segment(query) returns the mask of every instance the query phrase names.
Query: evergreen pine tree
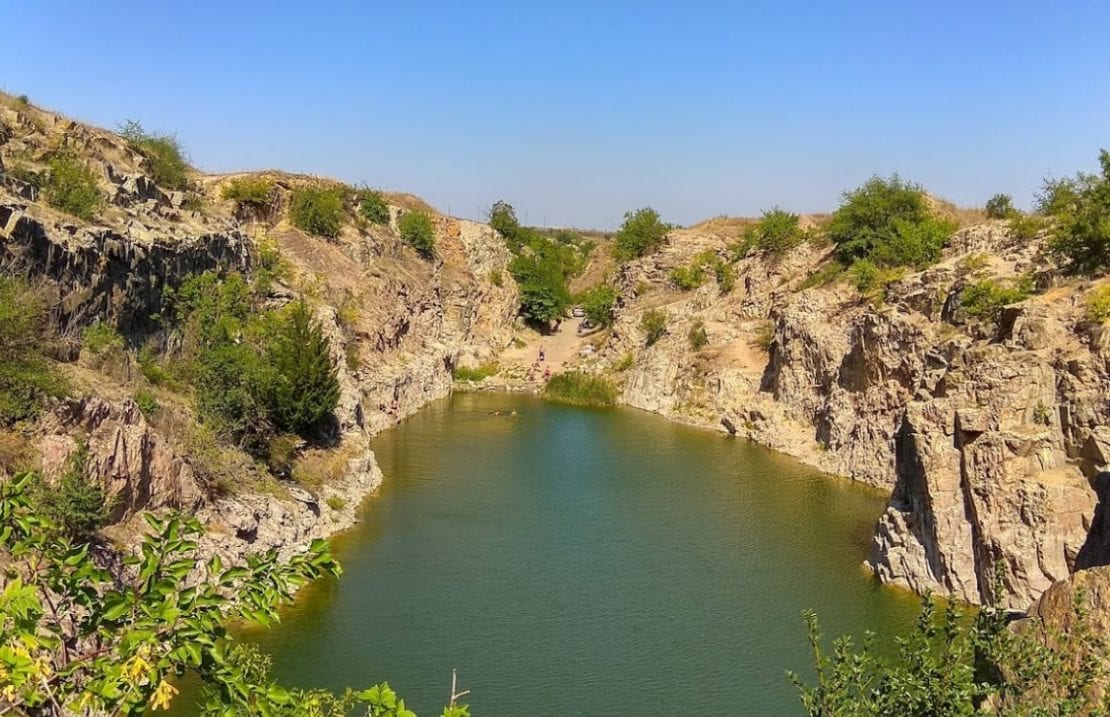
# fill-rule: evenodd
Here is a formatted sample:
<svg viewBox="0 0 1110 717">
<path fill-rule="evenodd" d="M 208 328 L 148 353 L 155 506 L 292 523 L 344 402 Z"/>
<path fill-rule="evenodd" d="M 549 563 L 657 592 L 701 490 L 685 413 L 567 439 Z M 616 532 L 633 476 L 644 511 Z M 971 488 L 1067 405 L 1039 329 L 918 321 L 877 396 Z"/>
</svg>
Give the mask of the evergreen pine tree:
<svg viewBox="0 0 1110 717">
<path fill-rule="evenodd" d="M 329 344 L 317 322 L 313 321 L 307 304 L 302 300 L 290 307 L 270 348 L 269 362 L 272 372 L 268 372 L 271 383 L 269 391 L 272 418 L 277 427 L 285 431 L 303 434 L 319 425 L 320 421 L 334 410 L 338 402 L 339 390 L 336 368 L 330 356 Z"/>
</svg>

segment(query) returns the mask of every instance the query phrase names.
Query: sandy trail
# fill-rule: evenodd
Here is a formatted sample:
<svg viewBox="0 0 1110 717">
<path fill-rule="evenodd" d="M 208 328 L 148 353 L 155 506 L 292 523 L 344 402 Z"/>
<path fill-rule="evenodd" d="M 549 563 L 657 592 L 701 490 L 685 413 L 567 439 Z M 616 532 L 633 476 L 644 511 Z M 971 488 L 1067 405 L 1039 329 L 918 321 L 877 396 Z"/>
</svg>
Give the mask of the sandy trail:
<svg viewBox="0 0 1110 717">
<path fill-rule="evenodd" d="M 555 333 L 546 335 L 530 330 L 525 334 L 518 335 L 525 341 L 525 346 L 518 348 L 514 347 L 504 351 L 499 359 L 502 368 L 516 366 L 528 368 L 538 361 L 540 349 L 544 350 L 545 360 L 540 366 L 540 372 L 549 367 L 552 374 L 561 372 L 565 365 L 575 357 L 580 349 L 588 342 L 589 336 L 581 337 L 577 335 L 577 327 L 582 319 L 572 318 L 563 321 Z"/>
</svg>

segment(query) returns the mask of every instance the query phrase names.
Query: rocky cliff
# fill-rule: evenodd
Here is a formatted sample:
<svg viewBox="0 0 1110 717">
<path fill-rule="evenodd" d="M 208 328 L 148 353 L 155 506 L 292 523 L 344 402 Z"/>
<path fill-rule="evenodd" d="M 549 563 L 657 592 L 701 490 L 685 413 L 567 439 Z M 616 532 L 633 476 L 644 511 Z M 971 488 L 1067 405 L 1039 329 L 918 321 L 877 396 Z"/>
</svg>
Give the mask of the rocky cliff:
<svg viewBox="0 0 1110 717">
<path fill-rule="evenodd" d="M 804 245 L 781 256 L 754 254 L 735 263 L 735 286 L 728 292 L 710 278 L 698 288 L 682 292 L 670 281 L 671 271 L 708 254 L 728 261 L 731 236 L 702 229 L 674 231 L 662 250 L 623 266 L 615 278 L 621 292 L 614 326 L 578 364 L 587 371 L 624 371 L 623 401 L 631 405 L 737 434 L 793 455 L 817 467 L 889 490 L 892 498 L 876 529 L 869 564 L 881 580 L 979 602 L 999 603 L 1023 609 L 1055 581 L 1068 577 L 1090 532 L 1096 499 L 1091 481 L 1107 468 L 1108 373 L 1105 330 L 1085 318 L 1085 296 L 1091 285 L 1055 273 L 1039 239 L 1019 241 L 1010 236 L 1003 222 L 983 222 L 960 230 L 950 241 L 941 263 L 891 282 L 879 296 L 864 297 L 846 281 L 821 277 L 831 264 L 828 247 Z M 962 309 L 959 295 L 968 283 L 990 277 L 1003 281 L 1021 274 L 1035 275 L 1039 293 L 1004 309 L 996 320 L 971 320 Z M 651 309 L 667 314 L 667 334 L 648 347 L 639 320 Z M 704 328 L 709 345 L 694 349 L 688 336 L 693 327 Z M 1005 594 L 993 595 L 994 574 L 1000 575 Z"/>
<path fill-rule="evenodd" d="M 231 557 L 275 546 L 287 552 L 353 523 L 360 501 L 379 485 L 382 477 L 366 439 L 450 391 L 454 366 L 485 360 L 510 343 L 516 310 L 516 286 L 504 273 L 510 253 L 485 225 L 445 217 L 408 195 L 387 195 L 391 220 L 383 225 L 360 221 L 355 210 L 336 237 L 310 236 L 291 225 L 286 218 L 291 193 L 299 186 L 335 182 L 275 172 L 264 174 L 274 187 L 262 212 L 223 198 L 227 183 L 247 175 L 210 176 L 190 171 L 188 189 L 170 191 L 158 186 L 145 155 L 120 136 L 2 96 L 0 100 L 0 275 L 27 278 L 44 295 L 58 340 L 54 349 L 74 388 L 74 397 L 50 406 L 30 434 L 37 465 L 50 480 L 60 474 L 79 442 L 88 447 L 87 472 L 106 487 L 116 525 L 107 532 L 120 542 L 132 541 L 141 525 L 131 519 L 141 511 L 168 508 L 197 512 L 209 526 L 206 549 Z M 341 385 L 336 445 L 314 451 L 327 480 L 310 490 L 269 471 L 232 446 L 218 444 L 197 422 L 188 396 L 159 388 L 157 412 L 147 417 L 132 398 L 136 391 L 152 391 L 135 357 L 148 342 L 176 341 L 160 332 L 169 318 L 167 299 L 189 277 L 207 272 L 253 276 L 262 246 L 278 254 L 286 270 L 267 297 L 271 307 L 307 297 L 330 342 Z M 84 221 L 60 211 L 47 202 L 40 181 L 53 158 L 65 153 L 92 170 L 104 202 L 93 220 Z M 415 207 L 432 214 L 438 248 L 430 259 L 419 255 L 398 237 L 397 219 Z M 99 321 L 117 328 L 128 344 L 109 357 L 90 359 L 82 347 L 81 332 Z"/>
</svg>

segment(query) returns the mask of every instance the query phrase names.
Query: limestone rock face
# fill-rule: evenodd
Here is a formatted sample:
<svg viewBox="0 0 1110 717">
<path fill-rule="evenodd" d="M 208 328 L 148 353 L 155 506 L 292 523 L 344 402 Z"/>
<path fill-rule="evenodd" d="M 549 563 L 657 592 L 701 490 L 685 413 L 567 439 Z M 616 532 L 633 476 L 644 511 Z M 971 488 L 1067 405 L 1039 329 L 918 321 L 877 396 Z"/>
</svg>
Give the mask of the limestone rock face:
<svg viewBox="0 0 1110 717">
<path fill-rule="evenodd" d="M 199 509 L 204 503 L 204 493 L 188 461 L 180 455 L 147 423 L 137 405 L 131 401 L 115 404 L 96 398 L 66 400 L 55 408 L 43 421 L 42 460 L 43 473 L 49 481 L 59 476 L 80 440 L 85 441 L 88 451 L 87 474 L 102 484 L 111 506 L 113 522 L 126 521 L 139 512 L 167 508 L 189 512 Z"/>
<path fill-rule="evenodd" d="M 784 451 L 822 469 L 891 489 L 891 502 L 876 527 L 869 562 L 880 579 L 920 591 L 931 590 L 974 602 L 996 602 L 1021 609 L 1075 568 L 1082 547 L 1089 563 L 1110 561 L 1110 529 L 1089 530 L 1105 522 L 1090 483 L 1110 461 L 1110 369 L 1107 332 L 1085 321 L 1082 288 L 1043 286 L 1044 293 L 1003 309 L 994 322 L 969 322 L 960 304 L 962 287 L 985 276 L 1008 277 L 1045 268 L 1038 242 L 1015 243 L 1000 225 L 986 224 L 957 233 L 940 264 L 890 283 L 877 306 L 842 282 L 807 286 L 804 280 L 824 259 L 823 251 L 804 246 L 779 259 L 757 254 L 735 263 L 735 287 L 727 293 L 710 280 L 693 291 L 679 292 L 666 280 L 669 272 L 709 250 L 724 256 L 727 241 L 692 230 L 675 231 L 661 252 L 628 264 L 617 278 L 622 291 L 612 337 L 585 368 L 600 368 L 632 352 L 636 359 L 625 374 L 623 399 L 632 405 L 727 431 Z M 648 309 L 667 313 L 667 334 L 646 348 L 638 320 Z M 710 346 L 694 351 L 685 336 L 696 320 L 704 324 Z M 1004 595 L 993 595 L 994 573 L 1002 578 Z"/>
</svg>

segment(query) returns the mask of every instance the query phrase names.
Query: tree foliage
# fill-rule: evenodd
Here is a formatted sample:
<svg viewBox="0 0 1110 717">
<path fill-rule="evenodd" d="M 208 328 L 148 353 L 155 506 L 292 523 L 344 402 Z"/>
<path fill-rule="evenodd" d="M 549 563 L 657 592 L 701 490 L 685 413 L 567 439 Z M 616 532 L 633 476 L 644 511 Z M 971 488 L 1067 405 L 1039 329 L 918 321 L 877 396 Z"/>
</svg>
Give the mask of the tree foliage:
<svg viewBox="0 0 1110 717">
<path fill-rule="evenodd" d="M 1051 251 L 1066 261 L 1070 269 L 1079 272 L 1097 272 L 1110 267 L 1110 152 L 1102 150 L 1100 154 L 1101 175 L 1079 175 L 1073 179 L 1050 183 L 1041 197 L 1040 209 L 1055 218 L 1050 245 Z"/>
<path fill-rule="evenodd" d="M 581 298 L 581 304 L 586 317 L 593 326 L 607 327 L 611 325 L 614 319 L 613 312 L 617 297 L 616 288 L 609 284 L 600 284 L 585 292 Z"/>
<path fill-rule="evenodd" d="M 296 189 L 293 193 L 290 209 L 290 220 L 295 227 L 307 233 L 327 238 L 337 238 L 343 225 L 345 210 L 344 201 L 346 192 L 340 187 L 321 184 L 314 184 Z"/>
<path fill-rule="evenodd" d="M 46 398 L 64 393 L 65 383 L 54 366 L 47 358 L 45 351 L 49 344 L 50 332 L 41 296 L 19 279 L 0 277 L 0 425 L 33 417 L 40 411 Z"/>
<path fill-rule="evenodd" d="M 1073 627 L 1065 634 L 1040 630 L 1036 624 L 1021 633 L 1008 630 L 1004 613 L 986 608 L 973 618 L 963 616 L 952 602 L 939 615 L 933 600 L 926 599 L 915 629 L 908 637 L 897 639 L 898 651 L 894 658 L 881 658 L 874 653 L 874 634 L 868 632 L 858 652 L 850 638 L 842 637 L 834 641 L 831 652 L 825 652 L 816 616 L 811 611 L 806 614 L 817 677 L 814 685 L 807 685 L 794 673 L 789 674 L 798 688 L 802 704 L 810 717 L 957 717 L 980 715 L 1003 717 L 1090 717 L 1107 714 L 1110 697 L 1096 695 L 1107 676 L 1106 641 L 1092 633 L 1086 624 L 1082 604 L 1077 605 Z"/>
<path fill-rule="evenodd" d="M 364 187 L 357 192 L 357 198 L 360 216 L 373 223 L 381 225 L 388 224 L 390 220 L 390 212 L 388 204 L 380 191 Z"/>
<path fill-rule="evenodd" d="M 1014 206 L 1011 195 L 999 193 L 991 197 L 985 204 L 985 211 L 988 218 L 993 219 L 1007 219 L 1014 215 L 1017 211 Z"/>
<path fill-rule="evenodd" d="M 802 243 L 806 235 L 799 225 L 799 215 L 788 212 L 778 207 L 775 207 L 763 213 L 759 221 L 753 226 L 746 229 L 744 233 L 744 243 L 773 255 L 780 255 Z"/>
<path fill-rule="evenodd" d="M 64 153 L 56 156 L 50 160 L 46 179 L 43 187 L 45 199 L 52 206 L 79 218 L 89 220 L 93 218 L 103 205 L 104 197 L 99 188 L 96 175 L 90 168 L 74 156 Z"/>
<path fill-rule="evenodd" d="M 828 235 L 837 247 L 838 256 L 846 265 L 863 258 L 881 266 L 910 266 L 921 268 L 937 260 L 946 241 L 955 228 L 953 224 L 933 216 L 928 206 L 924 190 L 893 175 L 889 178 L 874 177 L 858 188 L 846 193 L 840 207 L 833 215 L 826 229 Z"/>
<path fill-rule="evenodd" d="M 73 541 L 89 541 L 95 532 L 108 523 L 110 516 L 110 509 L 103 488 L 97 480 L 87 473 L 88 447 L 83 438 L 79 438 L 75 449 L 68 459 L 64 470 L 55 484 L 49 485 L 40 475 L 34 477 L 32 495 L 35 506 L 44 516 L 50 519 L 67 538 Z"/>
<path fill-rule="evenodd" d="M 505 241 L 514 257 L 508 268 L 520 290 L 520 314 L 535 325 L 545 326 L 565 315 L 572 299 L 568 284 L 569 279 L 584 268 L 590 247 L 578 234 L 564 230 L 552 233 L 521 225 L 512 206 L 505 201 L 498 201 L 489 209 L 489 223 Z"/>
<path fill-rule="evenodd" d="M 272 375 L 267 387 L 271 419 L 280 430 L 304 435 L 320 425 L 323 419 L 331 414 L 338 403 L 339 389 L 336 366 L 330 355 L 330 347 L 319 324 L 313 320 L 306 302 L 302 300 L 292 304 L 280 318 L 278 328 L 269 346 L 267 361 Z"/>
<path fill-rule="evenodd" d="M 617 258 L 621 260 L 628 260 L 648 254 L 660 246 L 673 226 L 662 221 L 658 212 L 648 207 L 626 213 L 622 224 L 616 233 L 614 250 Z"/>
<path fill-rule="evenodd" d="M 138 121 L 128 120 L 120 128 L 120 134 L 137 150 L 145 157 L 148 172 L 158 185 L 171 190 L 186 190 L 190 185 L 188 174 L 189 166 L 180 143 L 175 135 L 147 132 Z"/>
<path fill-rule="evenodd" d="M 402 240 L 407 243 L 425 256 L 431 256 L 435 248 L 435 241 L 434 226 L 431 219 L 426 213 L 418 211 L 411 211 L 402 215 L 398 222 L 398 229 Z"/>
<path fill-rule="evenodd" d="M 189 671 L 206 685 L 198 712 L 207 717 L 337 717 L 354 713 L 379 717 L 415 717 L 387 683 L 340 694 L 282 686 L 268 675 L 268 662 L 254 649 L 237 644 L 224 625 L 231 621 L 267 626 L 277 620 L 277 609 L 308 581 L 341 572 L 324 541 L 313 541 L 307 552 L 282 563 L 275 550 L 248 558 L 245 565 L 226 567 L 218 556 L 201 565 L 194 555 L 203 530 L 195 518 L 144 516 L 150 530 L 139 551 L 125 555 L 123 575 L 115 576 L 96 562 L 88 544 L 74 544 L 49 518 L 36 512 L 25 497 L 31 474 L 24 474 L 0 485 L 0 548 L 4 581 L 0 594 L 0 695 L 7 710 L 20 714 L 60 717 L 70 714 L 143 715 L 150 709 L 168 709 L 178 691 L 172 681 Z M 466 706 L 445 708 L 444 717 L 466 717 Z"/>
</svg>

